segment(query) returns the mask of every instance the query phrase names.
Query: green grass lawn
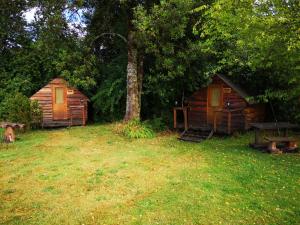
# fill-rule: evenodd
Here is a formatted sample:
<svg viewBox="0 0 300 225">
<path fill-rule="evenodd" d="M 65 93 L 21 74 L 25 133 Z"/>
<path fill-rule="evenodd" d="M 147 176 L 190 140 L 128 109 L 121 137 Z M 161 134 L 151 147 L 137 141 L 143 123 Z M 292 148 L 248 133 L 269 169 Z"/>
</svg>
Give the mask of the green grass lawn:
<svg viewBox="0 0 300 225">
<path fill-rule="evenodd" d="M 175 134 L 165 134 L 152 139 L 129 140 L 112 132 L 112 125 L 96 125 L 66 129 L 34 131 L 19 135 L 20 139 L 14 144 L 0 145 L 0 224 L 102 224 L 234 224 L 299 224 L 300 218 L 300 154 L 292 154 L 272 155 L 253 150 L 247 147 L 252 137 L 251 133 L 239 137 L 223 138 L 214 138 L 199 144 L 181 142 L 177 140 Z"/>
</svg>

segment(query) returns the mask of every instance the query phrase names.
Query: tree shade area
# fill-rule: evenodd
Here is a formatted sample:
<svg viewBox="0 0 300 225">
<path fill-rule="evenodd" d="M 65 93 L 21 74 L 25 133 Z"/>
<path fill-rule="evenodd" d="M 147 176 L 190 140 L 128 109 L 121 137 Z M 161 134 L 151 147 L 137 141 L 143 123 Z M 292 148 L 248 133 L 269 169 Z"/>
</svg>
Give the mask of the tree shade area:
<svg viewBox="0 0 300 225">
<path fill-rule="evenodd" d="M 86 0 L 74 1 L 60 0 L 36 1 L 15 0 L 1 1 L 0 46 L 0 119 L 6 119 L 6 100 L 18 93 L 29 97 L 53 79 L 59 77 L 64 79 L 84 93 L 91 101 L 89 105 L 89 119 L 95 121 L 106 121 L 161 118 L 167 125 L 171 120 L 171 109 L 176 101 L 181 102 L 199 88 L 207 85 L 215 74 L 226 75 L 235 82 L 246 88 L 255 101 L 267 103 L 270 111 L 268 120 L 287 120 L 295 122 L 300 120 L 300 4 L 298 0 L 245 0 L 241 1 L 231 0 L 148 0 L 144 1 L 134 0 Z"/>
</svg>

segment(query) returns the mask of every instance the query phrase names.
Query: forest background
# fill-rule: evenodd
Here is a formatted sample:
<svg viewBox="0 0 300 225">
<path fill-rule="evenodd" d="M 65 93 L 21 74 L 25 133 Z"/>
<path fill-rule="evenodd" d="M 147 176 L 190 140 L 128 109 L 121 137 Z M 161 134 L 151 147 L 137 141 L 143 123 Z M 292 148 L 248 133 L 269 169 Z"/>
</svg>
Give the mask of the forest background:
<svg viewBox="0 0 300 225">
<path fill-rule="evenodd" d="M 171 121 L 171 110 L 177 100 L 181 105 L 182 98 L 188 96 L 194 91 L 206 85 L 214 74 L 224 74 L 243 87 L 258 101 L 266 102 L 270 108 L 269 120 L 286 120 L 300 122 L 300 2 L 296 0 L 151 0 L 50 0 L 44 1 L 10 0 L 0 0 L 0 119 L 10 119 L 10 112 L 18 105 L 20 109 L 24 101 L 54 78 L 61 77 L 65 79 L 72 85 L 78 88 L 90 98 L 89 115 L 91 121 L 109 121 L 139 119 L 159 119 L 167 124 Z M 28 19 L 29 14 L 33 19 Z"/>
</svg>

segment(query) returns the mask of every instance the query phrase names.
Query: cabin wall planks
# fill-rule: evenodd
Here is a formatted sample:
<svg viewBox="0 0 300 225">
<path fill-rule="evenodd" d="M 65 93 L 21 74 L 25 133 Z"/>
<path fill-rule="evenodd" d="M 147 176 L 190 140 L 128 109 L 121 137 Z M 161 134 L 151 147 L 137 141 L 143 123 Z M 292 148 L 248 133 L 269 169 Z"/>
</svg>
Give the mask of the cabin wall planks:
<svg viewBox="0 0 300 225">
<path fill-rule="evenodd" d="M 75 125 L 85 125 L 88 116 L 87 107 L 88 98 L 75 88 L 69 86 L 65 80 L 57 78 L 50 82 L 45 86 L 33 95 L 30 99 L 38 101 L 42 109 L 43 113 L 43 127 L 57 127 Z M 54 100 L 52 91 L 54 86 L 62 87 L 66 89 L 66 102 L 67 106 L 65 114 L 68 116 L 64 119 L 54 120 L 53 115 L 53 102 Z"/>
<path fill-rule="evenodd" d="M 189 113 L 188 114 L 188 123 L 190 128 L 195 128 L 207 126 L 216 127 L 216 132 L 221 133 L 227 133 L 229 134 L 236 131 L 248 130 L 250 127 L 250 123 L 263 121 L 265 116 L 265 106 L 262 104 L 252 104 L 247 101 L 246 95 L 242 90 L 223 76 L 217 75 L 213 77 L 211 84 L 195 92 L 188 100 Z M 211 87 L 221 87 L 221 92 L 222 104 L 219 106 L 214 108 L 209 106 L 210 105 L 209 101 L 210 101 L 209 91 Z"/>
</svg>

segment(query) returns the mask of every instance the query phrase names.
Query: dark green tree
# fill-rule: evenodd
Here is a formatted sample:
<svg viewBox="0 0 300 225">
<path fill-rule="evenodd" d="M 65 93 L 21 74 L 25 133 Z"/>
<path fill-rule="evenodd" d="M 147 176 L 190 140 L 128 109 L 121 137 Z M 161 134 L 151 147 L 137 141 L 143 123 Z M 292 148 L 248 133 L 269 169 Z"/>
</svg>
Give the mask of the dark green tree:
<svg viewBox="0 0 300 225">
<path fill-rule="evenodd" d="M 292 119 L 291 115 L 295 114 L 295 111 L 300 115 L 299 100 L 300 86 L 300 34 L 299 30 L 300 18 L 300 3 L 296 0 L 287 1 L 277 0 L 257 1 L 247 0 L 243 1 L 227 0 L 217 0 L 211 7 L 207 5 L 205 9 L 204 23 L 199 26 L 195 25 L 195 34 L 200 36 L 204 40 L 200 43 L 202 48 L 206 53 L 215 57 L 217 61 L 212 68 L 211 73 L 220 72 L 235 76 L 240 81 L 249 87 L 254 94 L 259 95 L 259 100 L 266 102 L 270 101 L 274 103 L 278 115 L 285 119 Z M 286 113 L 282 112 L 294 107 L 290 106 L 295 106 L 298 110 L 291 110 L 294 112 Z"/>
<path fill-rule="evenodd" d="M 139 47 L 136 28 L 133 23 L 134 17 L 134 9 L 139 5 L 149 8 L 155 1 L 142 1 L 124 0 L 122 1 L 115 0 L 111 1 L 89 1 L 90 7 L 96 9 L 90 18 L 90 37 L 94 45 L 99 48 L 105 49 L 109 48 L 113 41 L 116 42 L 124 42 L 118 45 L 124 45 L 127 49 L 127 78 L 126 107 L 124 119 L 126 121 L 133 119 L 140 119 L 142 86 L 143 74 L 143 64 L 144 60 L 143 49 Z"/>
<path fill-rule="evenodd" d="M 188 95 L 198 87 L 207 83 L 206 69 L 208 66 L 209 56 L 202 53 L 198 38 L 193 35 L 193 25 L 197 22 L 203 13 L 195 10 L 203 5 L 204 1 L 180 0 L 171 0 L 169 1 L 160 1 L 160 3 L 156 4 L 148 10 L 141 6 L 137 7 L 135 11 L 135 26 L 137 26 L 139 42 L 145 50 L 146 59 L 145 74 L 145 96 L 147 99 L 147 104 L 152 104 L 147 110 L 158 116 L 162 116 L 167 113 L 177 99 L 180 102 L 184 94 Z"/>
</svg>

